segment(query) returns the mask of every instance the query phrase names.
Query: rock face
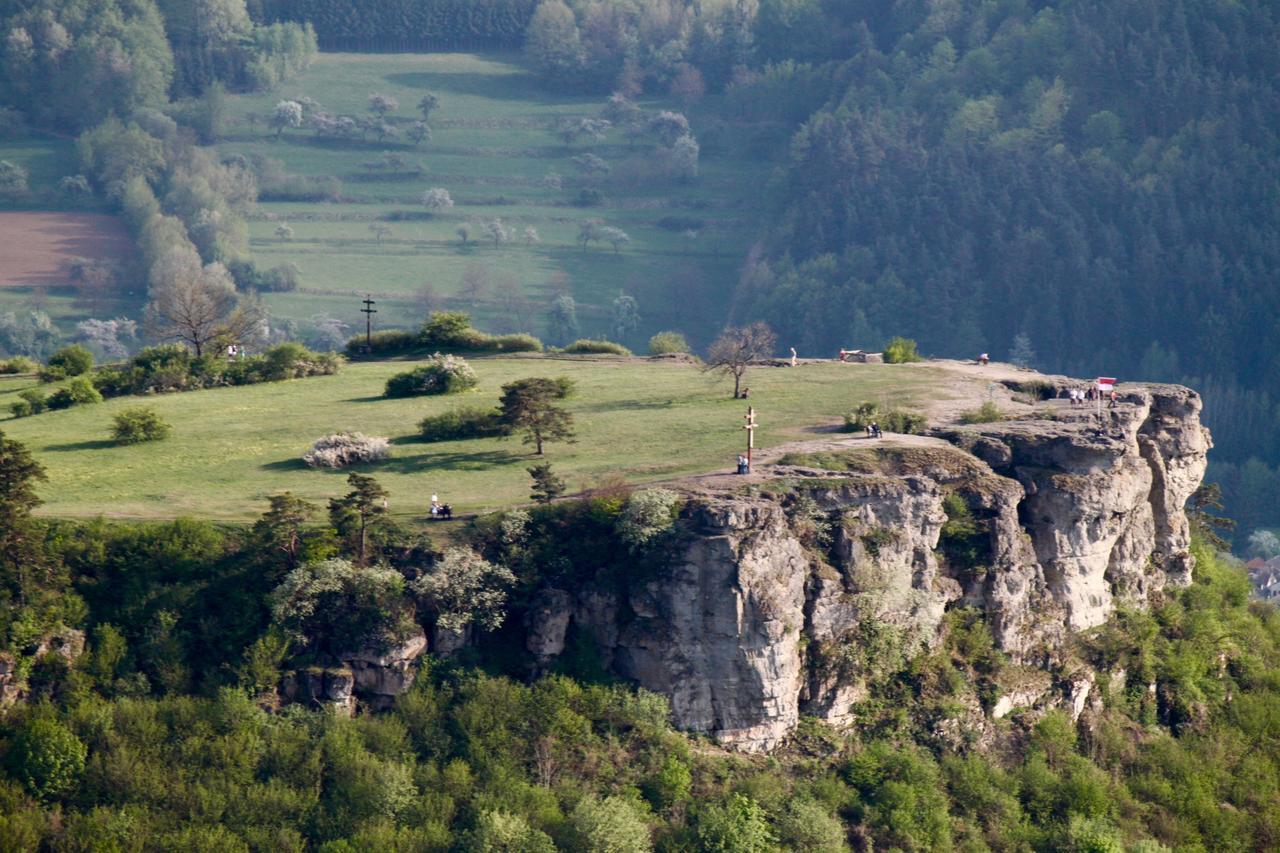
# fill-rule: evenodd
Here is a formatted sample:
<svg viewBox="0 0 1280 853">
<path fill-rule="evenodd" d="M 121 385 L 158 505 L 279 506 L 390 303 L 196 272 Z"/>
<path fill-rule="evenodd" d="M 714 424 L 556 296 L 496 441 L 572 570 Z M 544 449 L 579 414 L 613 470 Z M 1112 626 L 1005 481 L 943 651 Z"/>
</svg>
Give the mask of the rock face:
<svg viewBox="0 0 1280 853">
<path fill-rule="evenodd" d="M 381 710 L 391 707 L 396 696 L 409 689 L 416 677 L 418 660 L 427 647 L 426 635 L 418 631 L 403 641 L 382 649 L 364 648 L 341 655 L 338 662 L 328 666 L 313 666 L 286 673 L 280 686 L 281 699 L 288 703 L 300 702 L 316 707 L 330 708 L 340 714 L 349 716 L 355 712 L 358 703 L 372 710 Z"/>
<path fill-rule="evenodd" d="M 1200 401 L 1194 391 L 1173 385 L 1128 386 L 1121 405 L 1102 414 L 1072 408 L 1056 420 L 1012 421 L 946 430 L 908 447 L 848 450 L 842 458 L 773 468 L 779 483 L 754 495 L 692 494 L 681 519 L 688 535 L 659 576 L 620 592 L 605 589 L 543 590 L 525 615 L 526 648 L 544 666 L 560 653 L 572 625 L 594 638 L 606 667 L 670 698 L 676 725 L 749 750 L 771 749 L 790 733 L 802 712 L 841 724 L 878 670 L 938 641 L 945 611 L 958 604 L 980 610 L 998 644 L 1018 667 L 1047 669 L 1061 662 L 1065 637 L 1103 622 L 1120 602 L 1143 607 L 1162 588 L 1189 584 L 1192 565 L 1184 504 L 1203 476 L 1210 439 L 1199 421 Z M 947 525 L 958 498 L 977 525 L 968 558 L 957 558 Z M 1059 702 L 1078 716 L 1088 700 L 1093 681 L 1071 675 L 1062 682 Z M 1037 685 L 996 705 L 997 717 L 1023 704 L 1042 703 L 1054 688 Z"/>
</svg>

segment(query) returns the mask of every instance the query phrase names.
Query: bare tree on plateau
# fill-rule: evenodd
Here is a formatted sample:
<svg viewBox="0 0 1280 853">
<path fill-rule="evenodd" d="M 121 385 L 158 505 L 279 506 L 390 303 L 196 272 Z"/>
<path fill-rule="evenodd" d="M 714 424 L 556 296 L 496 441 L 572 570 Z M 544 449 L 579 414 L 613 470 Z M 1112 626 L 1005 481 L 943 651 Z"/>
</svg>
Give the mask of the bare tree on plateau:
<svg viewBox="0 0 1280 853">
<path fill-rule="evenodd" d="M 764 322 L 757 322 L 745 327 L 727 327 L 709 348 L 704 370 L 722 372 L 734 377 L 734 399 L 741 397 L 741 381 L 748 367 L 755 362 L 772 355 L 776 345 L 776 335 Z"/>
<path fill-rule="evenodd" d="M 156 338 L 179 341 L 188 344 L 198 357 L 204 354 L 206 347 L 216 339 L 225 338 L 228 343 L 243 344 L 257 339 L 262 323 L 262 315 L 253 304 L 239 301 L 230 277 L 222 265 L 214 263 L 201 268 L 193 266 L 179 272 L 153 291 L 153 299 L 145 309 L 145 321 L 148 329 Z"/>
</svg>

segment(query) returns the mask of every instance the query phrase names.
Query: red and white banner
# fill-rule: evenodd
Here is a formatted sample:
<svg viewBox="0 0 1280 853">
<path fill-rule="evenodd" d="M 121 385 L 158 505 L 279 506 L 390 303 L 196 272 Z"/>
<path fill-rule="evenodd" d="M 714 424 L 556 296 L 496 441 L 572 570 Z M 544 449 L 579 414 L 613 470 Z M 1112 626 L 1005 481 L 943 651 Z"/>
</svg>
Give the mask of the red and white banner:
<svg viewBox="0 0 1280 853">
<path fill-rule="evenodd" d="M 1114 389 L 1117 379 L 1113 377 L 1098 377 L 1096 380 L 1098 391 L 1109 392 Z"/>
</svg>

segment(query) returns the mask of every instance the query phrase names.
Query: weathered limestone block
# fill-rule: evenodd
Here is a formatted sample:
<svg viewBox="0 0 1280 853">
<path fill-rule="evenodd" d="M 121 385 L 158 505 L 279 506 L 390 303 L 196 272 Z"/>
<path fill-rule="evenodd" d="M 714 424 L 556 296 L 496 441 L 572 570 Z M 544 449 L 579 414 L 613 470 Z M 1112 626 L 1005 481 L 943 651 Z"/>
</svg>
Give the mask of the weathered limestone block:
<svg viewBox="0 0 1280 853">
<path fill-rule="evenodd" d="M 537 594 L 525 616 L 527 628 L 526 639 L 526 649 L 534 656 L 538 663 L 544 665 L 563 651 L 567 632 L 573 613 L 573 597 L 567 591 L 556 589 L 544 589 Z"/>
<path fill-rule="evenodd" d="M 702 507 L 695 522 L 703 534 L 692 541 L 661 581 L 652 582 L 632 593 L 629 604 L 636 617 L 620 632 L 614 658 L 616 669 L 645 687 L 669 695 L 676 724 L 687 730 L 711 733 L 721 740 L 753 751 L 776 746 L 798 722 L 798 699 L 802 678 L 799 640 L 804 626 L 804 589 L 809 563 L 798 541 L 789 534 L 784 513 L 775 503 L 743 500 Z"/>
<path fill-rule="evenodd" d="M 420 631 L 382 651 L 367 648 L 341 655 L 342 662 L 353 676 L 353 690 L 361 700 L 378 709 L 389 707 L 396 697 L 411 687 L 417 675 L 417 662 L 427 646 L 427 637 Z"/>
</svg>

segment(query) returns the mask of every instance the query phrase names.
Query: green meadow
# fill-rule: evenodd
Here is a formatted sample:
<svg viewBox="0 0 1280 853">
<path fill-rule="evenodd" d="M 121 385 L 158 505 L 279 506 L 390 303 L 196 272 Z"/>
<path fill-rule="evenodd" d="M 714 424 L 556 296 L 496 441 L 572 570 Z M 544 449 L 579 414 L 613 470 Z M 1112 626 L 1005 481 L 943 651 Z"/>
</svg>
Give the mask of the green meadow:
<svg viewBox="0 0 1280 853">
<path fill-rule="evenodd" d="M 577 442 L 549 444 L 546 457 L 574 491 L 618 474 L 637 484 L 718 470 L 729 471 L 743 442 L 744 401 L 730 399 L 731 382 L 686 363 L 532 357 L 473 360 L 480 386 L 464 394 L 407 399 L 381 399 L 386 378 L 413 365 L 410 361 L 349 363 L 337 376 L 147 397 L 129 397 L 25 418 L 0 420 L 0 432 L 29 446 L 50 478 L 40 489 L 47 515 L 163 518 L 185 515 L 232 521 L 248 520 L 263 512 L 266 496 L 288 490 L 319 503 L 346 492 L 346 471 L 312 470 L 299 459 L 317 438 L 343 429 L 392 438 L 390 459 L 356 469 L 375 476 L 390 490 L 392 512 L 407 520 L 420 520 L 434 492 L 462 513 L 478 512 L 527 501 L 530 479 L 525 469 L 537 459 L 518 437 L 427 444 L 415 439 L 420 418 L 462 405 L 495 405 L 503 383 L 527 376 L 569 376 L 578 388 L 566 404 L 576 420 Z M 928 364 L 894 366 L 817 364 L 790 368 L 755 368 L 747 375 L 759 424 L 757 446 L 764 448 L 823 435 L 862 399 L 906 407 L 921 406 L 955 380 Z M 124 408 L 151 404 L 174 428 L 169 440 L 119 448 L 108 440 L 112 416 Z M 34 383 L 32 379 L 0 378 L 0 411 Z"/>
<path fill-rule="evenodd" d="M 653 140 L 629 143 L 616 128 L 601 143 L 564 145 L 551 132 L 561 118 L 598 115 L 605 98 L 549 94 L 515 56 L 458 54 L 322 55 L 307 73 L 272 93 L 230 97 L 221 153 L 274 158 L 287 173 L 341 180 L 340 200 L 311 202 L 262 200 L 250 224 L 251 251 L 263 266 L 292 262 L 302 271 L 302 289 L 264 297 L 276 317 L 302 323 L 322 313 L 359 326 L 358 298 L 369 292 L 380 302 L 378 320 L 383 327 L 413 327 L 421 321 L 426 305 L 471 311 L 483 329 L 546 334 L 545 314 L 553 297 L 566 292 L 575 297 L 582 336 L 608 335 L 612 302 L 622 290 L 638 299 L 642 326 L 623 343 L 639 348 L 658 329 L 679 328 L 697 345 L 705 344 L 723 326 L 743 255 L 756 234 L 759 193 L 772 165 L 704 141 L 699 178 L 687 183 L 656 174 Z M 306 128 L 285 130 L 279 137 L 265 122 L 280 99 L 311 97 L 330 113 L 366 115 L 371 92 L 394 96 L 401 106 L 390 118 L 402 132 L 398 140 L 318 139 Z M 584 249 L 576 242 L 580 224 L 590 218 L 623 229 L 632 241 L 619 251 L 599 241 Z M 438 95 L 440 106 L 431 116 L 433 139 L 415 148 L 402 133 L 419 116 L 415 105 L 427 91 Z M 403 155 L 421 173 L 393 176 L 364 167 L 389 153 Z M 433 186 L 448 189 L 456 205 L 441 215 L 428 216 L 418 199 Z M 573 157 L 589 152 L 606 160 L 611 172 L 588 183 L 574 166 Z M 498 246 L 485 239 L 480 223 L 497 218 L 513 231 L 513 240 Z M 604 201 L 592 207 L 576 206 L 575 199 L 588 184 L 601 192 Z M 713 98 L 691 111 L 696 134 L 699 115 L 714 114 Z M 645 110 L 682 109 L 672 101 L 640 101 Z M 288 240 L 275 234 L 282 222 L 294 231 Z M 526 244 L 523 231 L 535 228 L 539 241 Z M 463 245 L 456 230 L 470 227 L 471 239 Z M 463 281 L 482 281 L 480 289 L 464 288 Z M 375 224 L 389 230 L 380 237 L 370 229 Z M 559 189 L 548 183 L 551 173 L 560 177 Z"/>
</svg>

